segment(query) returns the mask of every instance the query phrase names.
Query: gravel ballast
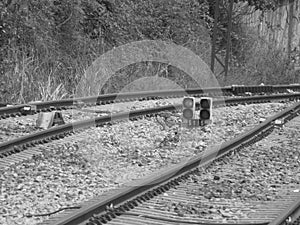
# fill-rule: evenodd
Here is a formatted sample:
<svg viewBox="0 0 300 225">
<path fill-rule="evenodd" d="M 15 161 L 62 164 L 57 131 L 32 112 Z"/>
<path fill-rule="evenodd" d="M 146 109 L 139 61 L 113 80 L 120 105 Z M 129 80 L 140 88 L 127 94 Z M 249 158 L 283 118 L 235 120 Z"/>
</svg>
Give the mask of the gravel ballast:
<svg viewBox="0 0 300 225">
<path fill-rule="evenodd" d="M 227 223 L 239 223 L 246 222 L 241 220 L 251 219 L 253 223 L 260 220 L 270 221 L 275 217 L 270 213 L 260 212 L 261 209 L 267 210 L 274 208 L 274 204 L 276 204 L 274 211 L 282 207 L 277 203 L 287 198 L 291 198 L 295 200 L 300 197 L 300 131 L 300 116 L 291 121 L 282 129 L 275 129 L 272 134 L 260 141 L 248 147 L 243 149 L 235 154 L 231 154 L 222 159 L 211 164 L 208 168 L 202 169 L 196 174 L 188 178 L 181 188 L 172 189 L 168 192 L 171 197 L 181 190 L 181 199 L 183 191 L 186 196 L 186 202 L 165 200 L 156 201 L 156 208 L 158 211 L 167 211 L 187 220 L 192 218 L 211 219 Z"/>
<path fill-rule="evenodd" d="M 112 189 L 116 188 L 125 183 L 144 176 L 167 165 L 178 162 L 185 158 L 189 158 L 201 152 L 208 145 L 219 143 L 228 140 L 258 123 L 260 118 L 272 115 L 286 107 L 287 104 L 276 103 L 229 107 L 225 107 L 214 110 L 214 124 L 205 128 L 192 130 L 179 129 L 178 125 L 180 120 L 179 115 L 172 115 L 167 118 L 161 117 L 155 117 L 134 121 L 120 122 L 111 126 L 92 128 L 57 141 L 32 148 L 44 150 L 42 154 L 30 160 L 4 170 L 0 171 L 1 194 L 0 199 L 0 224 L 35 224 L 48 218 L 46 217 L 26 217 L 27 214 L 37 214 L 53 212 L 62 207 L 75 206 L 88 199 Z"/>
<path fill-rule="evenodd" d="M 142 109 L 173 104 L 181 104 L 183 98 L 173 98 L 169 99 L 156 100 L 142 101 L 136 101 L 111 104 L 90 107 L 84 108 L 77 108 L 61 111 L 63 116 L 64 122 L 67 123 L 75 122 L 80 120 L 89 119 L 93 118 L 107 115 L 110 113 L 126 112 L 126 111 Z M 0 143 L 11 140 L 16 138 L 43 130 L 43 128 L 37 127 L 38 114 L 30 115 L 18 117 L 12 117 L 5 119 L 0 119 Z"/>
</svg>

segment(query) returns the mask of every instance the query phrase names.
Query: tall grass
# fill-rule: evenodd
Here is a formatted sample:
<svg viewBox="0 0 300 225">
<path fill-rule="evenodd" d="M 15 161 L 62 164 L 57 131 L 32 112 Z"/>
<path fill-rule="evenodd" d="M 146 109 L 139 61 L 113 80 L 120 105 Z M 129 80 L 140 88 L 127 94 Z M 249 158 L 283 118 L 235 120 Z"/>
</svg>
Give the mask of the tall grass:
<svg viewBox="0 0 300 225">
<path fill-rule="evenodd" d="M 24 54 L 24 53 L 17 49 L 10 49 L 10 61 L 13 62 L 11 67 L 2 75 L 1 79 L 4 84 L 2 87 L 1 91 L 7 94 L 1 96 L 0 100 L 7 102 L 16 103 L 24 103 L 29 101 L 40 100 L 50 100 L 59 99 L 67 96 L 67 92 L 64 87 L 64 84 L 61 83 L 56 79 L 57 73 L 55 70 L 59 65 L 58 64 L 53 67 L 49 63 L 48 65 L 35 56 L 28 56 Z"/>
<path fill-rule="evenodd" d="M 71 97 L 76 93 L 76 86 L 88 67 L 94 59 L 105 52 L 104 47 L 99 43 L 86 44 L 90 54 L 89 57 L 85 57 L 86 51 L 80 52 L 74 57 L 70 57 L 66 55 L 55 55 L 55 52 L 51 52 L 47 55 L 30 53 L 26 54 L 17 48 L 11 48 L 7 57 L 13 62 L 11 67 L 2 75 L 0 85 L 0 102 L 23 103 L 38 100 L 44 101 L 49 100 L 54 100 Z M 264 41 L 253 33 L 250 32 L 246 34 L 247 40 L 239 45 L 240 51 L 234 65 L 231 66 L 226 83 L 220 76 L 220 85 L 242 84 L 246 85 L 263 83 L 266 84 L 276 84 L 295 83 L 300 82 L 299 77 L 299 72 L 294 71 L 289 65 L 289 61 L 284 53 L 271 44 Z M 132 91 L 155 90 L 178 88 L 188 88 L 197 87 L 194 80 L 182 71 L 170 65 L 156 62 L 141 62 L 133 64 L 122 69 L 110 78 L 103 86 L 99 93 L 106 93 Z M 209 46 L 202 49 L 197 49 L 198 52 L 208 51 Z"/>
<path fill-rule="evenodd" d="M 46 101 L 55 100 L 59 100 L 64 98 L 68 96 L 67 92 L 65 89 L 62 83 L 56 85 L 58 86 L 53 85 L 53 78 L 49 75 L 47 81 L 43 83 L 39 81 L 38 84 L 38 89 L 40 94 L 40 98 L 37 100 Z"/>
<path fill-rule="evenodd" d="M 299 82 L 299 72 L 295 71 L 292 67 L 290 63 L 286 53 L 281 49 L 277 48 L 275 44 L 269 43 L 262 38 L 255 34 L 254 32 L 248 31 L 246 34 L 247 39 L 244 39 L 244 42 L 239 47 L 240 51 L 238 56 L 233 64 L 230 69 L 228 78 L 226 82 L 227 85 L 233 84 L 254 85 L 263 83 L 266 84 L 284 84 L 295 83 Z"/>
</svg>

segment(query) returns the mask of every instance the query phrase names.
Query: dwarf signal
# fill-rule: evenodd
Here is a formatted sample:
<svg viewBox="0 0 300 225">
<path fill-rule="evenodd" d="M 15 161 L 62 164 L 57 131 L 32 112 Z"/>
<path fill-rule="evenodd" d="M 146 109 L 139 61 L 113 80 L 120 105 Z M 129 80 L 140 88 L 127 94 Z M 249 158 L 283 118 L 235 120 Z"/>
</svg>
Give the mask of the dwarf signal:
<svg viewBox="0 0 300 225">
<path fill-rule="evenodd" d="M 185 97 L 183 100 L 183 119 L 189 120 L 194 119 L 196 114 L 195 112 L 196 108 L 196 104 L 195 99 L 194 97 Z"/>
<path fill-rule="evenodd" d="M 205 125 L 211 123 L 212 121 L 212 105 L 213 103 L 212 98 L 207 97 L 203 97 L 201 98 L 200 99 L 200 110 L 199 115 L 200 123 L 201 125 Z"/>
<path fill-rule="evenodd" d="M 193 97 L 185 97 L 183 100 L 183 122 L 182 120 L 183 124 L 182 125 L 189 128 L 198 127 L 199 127 L 199 118 L 197 114 L 196 113 L 196 99 Z"/>
</svg>

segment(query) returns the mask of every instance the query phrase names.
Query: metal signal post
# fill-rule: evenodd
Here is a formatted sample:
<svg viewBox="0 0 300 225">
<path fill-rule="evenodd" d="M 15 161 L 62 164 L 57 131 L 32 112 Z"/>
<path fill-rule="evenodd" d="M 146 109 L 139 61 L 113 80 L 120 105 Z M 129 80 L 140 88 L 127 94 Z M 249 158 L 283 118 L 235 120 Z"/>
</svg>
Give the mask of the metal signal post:
<svg viewBox="0 0 300 225">
<path fill-rule="evenodd" d="M 215 60 L 217 60 L 219 64 L 223 67 L 223 71 L 219 74 L 215 74 L 218 76 L 224 73 L 224 81 L 226 81 L 229 68 L 229 64 L 231 51 L 231 41 L 232 23 L 232 19 L 234 0 L 229 0 L 228 4 L 223 4 L 225 3 L 221 0 L 215 0 L 214 7 L 214 22 L 212 38 L 211 59 L 211 69 L 213 73 L 214 73 L 218 72 L 215 70 L 216 65 Z M 223 3 L 222 5 L 226 12 L 227 16 L 227 22 L 226 26 L 227 30 L 225 35 L 221 30 L 225 28 L 223 27 L 222 26 L 222 20 L 221 16 L 220 7 L 221 3 Z M 224 44 L 218 43 L 218 38 L 220 38 L 220 33 L 221 35 L 222 33 L 221 38 L 223 38 L 225 42 Z M 225 50 L 225 55 L 222 56 L 224 57 L 219 57 L 223 55 L 219 53 Z M 222 59 L 225 58 L 224 60 Z"/>
</svg>

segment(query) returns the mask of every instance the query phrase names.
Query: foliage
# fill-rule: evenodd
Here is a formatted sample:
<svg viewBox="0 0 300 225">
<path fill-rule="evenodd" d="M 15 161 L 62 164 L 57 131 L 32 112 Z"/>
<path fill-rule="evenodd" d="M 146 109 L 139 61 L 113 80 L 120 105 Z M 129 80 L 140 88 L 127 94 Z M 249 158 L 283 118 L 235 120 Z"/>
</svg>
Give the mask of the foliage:
<svg viewBox="0 0 300 225">
<path fill-rule="evenodd" d="M 259 10 L 263 11 L 270 10 L 274 10 L 279 6 L 280 0 L 235 0 L 235 2 L 240 2 L 238 1 L 247 2 L 250 6 L 254 6 L 255 10 Z"/>
<path fill-rule="evenodd" d="M 243 32 L 243 43 L 238 44 L 241 48 L 239 57 L 236 57 L 234 66 L 232 65 L 227 82 L 227 84 L 251 84 L 256 85 L 261 83 L 268 84 L 287 84 L 300 82 L 297 77 L 297 72 L 293 70 L 290 66 L 289 61 L 285 53 L 276 47 L 274 44 L 266 42 L 265 40 L 259 37 L 256 33 L 252 31 L 248 28 L 242 30 Z"/>
<path fill-rule="evenodd" d="M 276 47 L 274 43 L 268 43 L 248 27 L 245 27 L 243 21 L 243 17 L 252 13 L 256 10 L 260 10 L 262 19 L 267 11 L 274 10 L 282 4 L 282 1 L 272 0 L 254 1 L 250 0 L 235 0 L 236 3 L 233 8 L 232 17 L 231 44 L 231 61 L 228 81 L 223 84 L 223 78 L 219 79 L 222 85 L 235 83 L 244 84 L 254 84 L 267 83 L 271 84 L 286 83 L 292 83 L 297 81 L 297 77 L 296 74 L 289 65 L 288 60 L 282 51 Z M 227 44 L 228 16 L 229 2 L 224 0 L 220 0 L 220 13 L 218 22 L 217 39 L 217 49 L 220 49 L 218 55 L 224 58 Z M 210 7 L 210 14 L 214 14 L 214 5 L 215 1 L 212 1 Z"/>
<path fill-rule="evenodd" d="M 263 15 L 267 10 L 275 10 L 279 5 L 280 0 L 234 0 L 235 4 L 233 8 L 232 17 L 232 23 L 231 38 L 233 49 L 233 54 L 239 54 L 240 50 L 240 43 L 244 41 L 243 31 L 241 31 L 242 17 L 256 10 L 261 10 Z M 217 37 L 216 44 L 217 42 L 217 48 L 223 50 L 227 43 L 227 35 L 229 15 L 228 10 L 229 12 L 229 1 L 225 0 L 219 0 L 219 18 L 217 23 L 219 29 L 217 29 Z M 214 19 L 216 0 L 214 0 L 209 2 L 209 15 Z M 248 3 L 246 4 L 240 4 L 242 3 Z"/>
<path fill-rule="evenodd" d="M 211 20 L 209 14 L 206 0 L 167 0 L 162 2 L 157 0 L 150 1 L 118 0 L 113 1 L 103 0 L 79 0 L 75 1 L 67 0 L 26 0 L 22 1 L 10 0 L 0 1 L 0 78 L 6 85 L 1 92 L 6 93 L 5 98 L 2 96 L 0 100 L 11 102 L 24 102 L 42 97 L 40 84 L 47 84 L 48 77 L 51 76 L 53 89 L 62 83 L 67 90 L 63 95 L 74 93 L 76 85 L 85 70 L 96 58 L 114 47 L 134 41 L 149 39 L 159 39 L 171 41 L 189 48 L 205 58 L 209 59 L 209 34 L 205 30 Z M 123 83 L 114 88 L 114 81 L 110 81 L 104 88 L 103 92 L 116 91 L 128 84 L 129 71 L 136 74 L 151 68 L 149 74 L 167 74 L 159 71 L 168 71 L 173 73 L 176 69 L 157 63 L 141 63 L 124 69 L 119 75 L 126 75 L 123 79 Z M 182 71 L 176 71 L 179 75 Z"/>
<path fill-rule="evenodd" d="M 44 83 L 38 82 L 39 94 L 40 92 L 41 97 L 40 101 L 48 101 L 62 99 L 65 97 L 66 97 L 66 92 L 64 89 L 64 85 L 61 83 L 56 86 L 56 87 L 52 84 L 51 77 L 50 75 L 48 78 L 48 81 Z"/>
<path fill-rule="evenodd" d="M 67 0 L 1 0 L 0 5 L 0 76 L 1 80 L 0 101 L 13 102 L 23 102 L 45 98 L 43 90 L 53 90 L 61 86 L 60 94 L 57 98 L 74 95 L 77 84 L 87 68 L 95 59 L 112 48 L 135 41 L 148 39 L 153 40 L 166 40 L 188 48 L 201 57 L 208 64 L 210 60 L 210 32 L 213 24 L 214 6 L 215 1 L 201 0 L 139 0 L 79 0 L 75 1 Z M 195 82 L 183 72 L 172 66 L 155 62 L 144 62 L 131 65 L 121 70 L 107 82 L 101 92 L 103 93 L 120 91 L 126 87 L 129 88 L 128 84 L 142 77 L 155 75 L 172 81 L 182 87 L 193 87 Z M 233 20 L 233 32 L 232 39 L 234 56 L 244 60 L 245 54 L 239 50 L 245 47 L 243 33 L 239 24 L 240 18 L 245 11 L 235 8 Z M 225 13 L 228 7 L 228 1 L 221 0 L 220 29 L 217 42 L 219 48 L 225 45 L 228 15 Z M 238 2 L 247 2 L 256 9 L 265 10 L 272 9 L 279 4 L 276 0 L 253 1 L 249 0 L 238 0 Z M 50 76 L 51 83 L 47 82 Z M 52 87 L 48 88 L 49 83 Z"/>
</svg>

